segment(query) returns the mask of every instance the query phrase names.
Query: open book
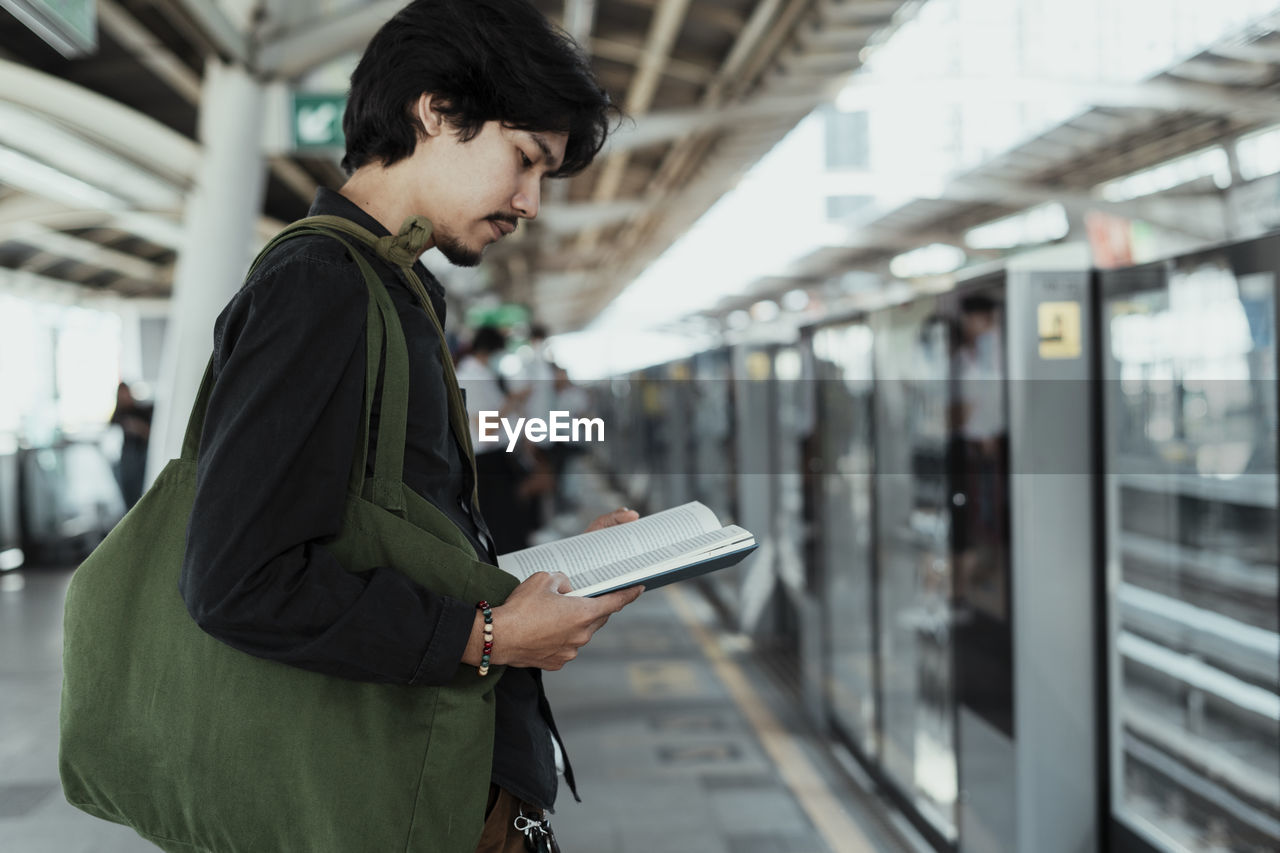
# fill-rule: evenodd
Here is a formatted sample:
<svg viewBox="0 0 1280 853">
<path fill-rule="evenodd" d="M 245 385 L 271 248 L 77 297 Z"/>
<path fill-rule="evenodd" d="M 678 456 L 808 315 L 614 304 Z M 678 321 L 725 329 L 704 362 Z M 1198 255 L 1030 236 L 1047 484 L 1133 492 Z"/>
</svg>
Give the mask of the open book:
<svg viewBox="0 0 1280 853">
<path fill-rule="evenodd" d="M 562 572 L 568 576 L 573 587 L 571 595 L 592 597 L 616 590 L 641 584 L 650 589 L 711 572 L 736 564 L 757 547 L 753 534 L 739 526 L 722 526 L 712 511 L 699 502 L 691 502 L 631 522 L 578 535 L 498 556 L 498 566 L 522 581 L 539 571 Z"/>
</svg>

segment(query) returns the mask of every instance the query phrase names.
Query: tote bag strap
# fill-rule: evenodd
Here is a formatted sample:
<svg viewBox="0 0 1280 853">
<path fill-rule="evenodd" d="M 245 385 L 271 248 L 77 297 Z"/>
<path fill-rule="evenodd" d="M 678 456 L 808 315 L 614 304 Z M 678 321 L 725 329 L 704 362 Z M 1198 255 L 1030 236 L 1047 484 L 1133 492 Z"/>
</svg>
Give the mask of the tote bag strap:
<svg viewBox="0 0 1280 853">
<path fill-rule="evenodd" d="M 406 506 L 402 488 L 403 460 L 406 441 L 409 377 L 407 346 L 395 307 L 380 277 L 363 255 L 339 234 L 326 227 L 313 225 L 311 220 L 302 220 L 289 227 L 290 236 L 316 234 L 340 241 L 360 269 L 370 296 L 367 338 L 365 414 L 358 447 L 350 476 L 350 489 L 390 511 L 403 515 Z M 373 402 L 378 383 L 380 362 L 382 379 L 378 437 L 372 478 L 365 478 Z"/>
<path fill-rule="evenodd" d="M 324 215 L 310 217 L 299 222 L 323 228 L 331 228 L 354 237 L 372 248 L 379 257 L 391 264 L 398 270 L 435 328 L 439 343 L 441 360 L 448 397 L 451 428 L 470 468 L 473 486 L 472 495 L 473 510 L 478 512 L 477 485 L 474 451 L 471 441 L 468 419 L 444 330 L 425 287 L 413 268 L 421 248 L 432 234 L 432 224 L 423 216 L 408 217 L 399 235 L 378 237 L 368 230 L 343 217 Z"/>
<path fill-rule="evenodd" d="M 365 495 L 388 510 L 402 514 L 404 510 L 403 492 L 400 488 L 407 418 L 408 376 L 407 348 L 394 306 L 380 279 L 364 257 L 340 237 L 327 230 L 305 226 L 300 222 L 286 228 L 264 247 L 250 268 L 250 276 L 270 251 L 285 240 L 305 234 L 317 234 L 341 241 L 361 269 L 369 293 L 366 328 L 366 371 L 364 415 L 349 480 L 349 491 Z M 213 361 L 210 357 L 187 424 L 181 457 L 193 462 L 197 456 L 213 382 Z M 374 483 L 366 488 L 365 475 L 373 406 L 380 374 L 383 380 L 379 448 L 375 463 Z M 383 341 L 387 344 L 384 361 Z"/>
</svg>

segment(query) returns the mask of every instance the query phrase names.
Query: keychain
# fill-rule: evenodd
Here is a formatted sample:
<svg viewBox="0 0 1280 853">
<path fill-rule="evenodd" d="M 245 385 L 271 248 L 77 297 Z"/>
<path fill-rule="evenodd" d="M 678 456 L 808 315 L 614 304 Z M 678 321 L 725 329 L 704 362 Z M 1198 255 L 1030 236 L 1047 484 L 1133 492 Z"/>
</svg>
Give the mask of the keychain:
<svg viewBox="0 0 1280 853">
<path fill-rule="evenodd" d="M 525 848 L 528 853 L 561 853 L 560 849 L 549 824 L 545 819 L 535 819 L 520 813 L 515 819 L 514 824 L 515 828 L 524 834 Z"/>
</svg>

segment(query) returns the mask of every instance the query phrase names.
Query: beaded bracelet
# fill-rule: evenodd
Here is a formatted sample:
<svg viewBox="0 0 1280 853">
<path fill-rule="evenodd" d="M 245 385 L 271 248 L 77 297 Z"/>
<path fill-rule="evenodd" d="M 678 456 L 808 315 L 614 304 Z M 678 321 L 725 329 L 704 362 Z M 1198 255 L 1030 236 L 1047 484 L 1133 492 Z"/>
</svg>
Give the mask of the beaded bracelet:
<svg viewBox="0 0 1280 853">
<path fill-rule="evenodd" d="M 481 663 L 477 670 L 480 677 L 488 675 L 493 645 L 493 618 L 492 609 L 487 601 L 482 600 L 475 605 L 481 612 L 484 618 L 484 642 Z"/>
</svg>

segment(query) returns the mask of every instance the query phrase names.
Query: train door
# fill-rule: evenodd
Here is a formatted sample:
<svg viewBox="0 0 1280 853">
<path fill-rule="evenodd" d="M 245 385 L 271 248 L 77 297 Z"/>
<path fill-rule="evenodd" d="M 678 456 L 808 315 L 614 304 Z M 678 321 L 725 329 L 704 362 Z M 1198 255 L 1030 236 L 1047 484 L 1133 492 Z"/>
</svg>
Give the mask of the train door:
<svg viewBox="0 0 1280 853">
<path fill-rule="evenodd" d="M 775 630 L 773 604 L 776 581 L 775 569 L 777 548 L 773 533 L 775 491 L 771 482 L 774 456 L 772 425 L 775 415 L 772 399 L 773 359 L 768 345 L 744 344 L 733 348 L 734 458 L 737 523 L 755 533 L 759 548 L 734 570 L 712 574 L 712 586 L 739 631 L 759 636 L 773 636 Z"/>
<path fill-rule="evenodd" d="M 957 772 L 950 602 L 952 591 L 951 522 L 947 461 L 951 328 L 934 296 L 873 314 L 876 387 L 874 432 L 877 475 L 875 479 L 878 636 L 875 641 L 881 690 L 880 769 L 907 801 L 909 813 L 921 820 L 920 827 L 939 845 L 953 845 L 957 837 Z"/>
<path fill-rule="evenodd" d="M 1014 850 L 1017 800 L 1014 717 L 1012 564 L 1008 330 L 1005 272 L 969 283 L 938 301 L 950 335 L 946 469 L 946 489 L 951 575 L 950 635 L 953 669 L 958 798 L 956 813 L 960 850 L 969 853 L 997 853 Z"/>
<path fill-rule="evenodd" d="M 680 360 L 667 365 L 663 382 L 663 417 L 658 427 L 664 431 L 663 443 L 666 453 L 662 475 L 664 486 L 663 508 L 680 505 L 693 500 L 690 475 L 694 440 L 690 427 L 693 421 L 691 384 L 692 366 L 690 360 Z"/>
<path fill-rule="evenodd" d="M 773 494 L 773 539 L 776 550 L 776 571 L 778 580 L 776 649 L 784 671 L 797 690 L 808 715 L 819 725 L 825 723 L 824 689 L 826 666 L 823 635 L 823 612 L 815 567 L 809 557 L 809 536 L 805 512 L 805 449 L 814 428 L 811 365 L 806 365 L 807 348 L 784 343 L 771 349 L 772 463 L 769 481 Z"/>
<path fill-rule="evenodd" d="M 25 560 L 22 543 L 20 516 L 19 453 L 17 440 L 11 436 L 0 434 L 0 572 L 21 568 Z"/>
<path fill-rule="evenodd" d="M 807 450 L 808 500 L 807 513 L 814 532 L 811 552 L 816 574 L 813 586 L 820 591 L 826 677 L 822 689 L 829 719 L 843 739 L 851 745 L 864 762 L 875 763 L 879 757 L 877 697 L 880 693 L 876 660 L 876 624 L 874 558 L 874 484 L 872 332 L 865 320 L 840 321 L 811 330 L 807 335 L 811 366 L 815 426 Z"/>
<path fill-rule="evenodd" d="M 922 829 L 939 845 L 977 851 L 1010 849 L 1013 818 L 1013 677 L 1008 390 L 1004 274 L 873 314 L 876 387 L 874 405 L 877 636 L 875 644 L 880 690 L 880 767 L 907 800 Z M 982 804 L 976 811 L 969 808 L 971 796 Z"/>
<path fill-rule="evenodd" d="M 692 412 L 691 426 L 693 442 L 693 498 L 708 506 L 724 524 L 737 518 L 736 495 L 733 488 L 734 478 L 733 450 L 734 446 L 732 384 L 730 380 L 731 363 L 729 349 L 718 349 L 699 354 L 693 359 Z"/>
<path fill-rule="evenodd" d="M 1102 276 L 1102 349 L 1106 468 L 1106 658 L 1110 833 L 1116 850 L 1280 850 L 1280 590 L 1277 461 L 1277 275 L 1280 271 L 1280 238 L 1274 237 Z"/>
<path fill-rule="evenodd" d="M 663 407 L 664 406 L 660 367 L 649 367 L 633 375 L 633 418 L 636 456 L 627 461 L 627 469 L 631 471 L 627 490 L 630 497 L 650 512 L 665 508 L 663 502 L 661 475 L 665 470 L 664 466 L 666 433 L 662 427 Z"/>
</svg>

